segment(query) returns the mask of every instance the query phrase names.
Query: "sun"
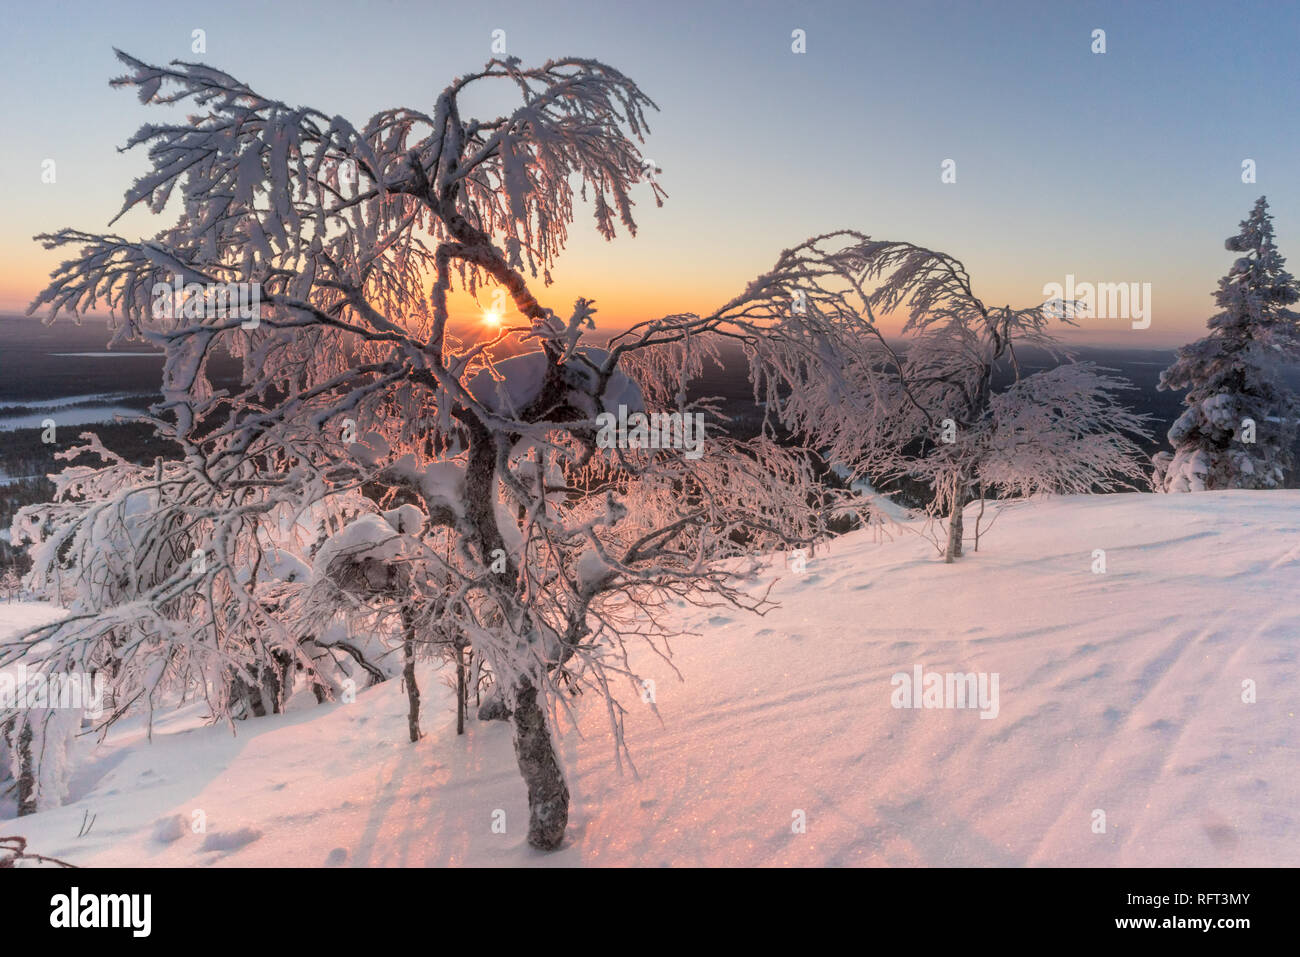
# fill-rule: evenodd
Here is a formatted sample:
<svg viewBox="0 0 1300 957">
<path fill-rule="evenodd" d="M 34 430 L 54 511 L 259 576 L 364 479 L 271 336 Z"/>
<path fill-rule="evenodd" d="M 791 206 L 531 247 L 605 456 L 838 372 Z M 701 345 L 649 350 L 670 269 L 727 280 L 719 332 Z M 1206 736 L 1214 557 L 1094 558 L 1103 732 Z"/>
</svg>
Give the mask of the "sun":
<svg viewBox="0 0 1300 957">
<path fill-rule="evenodd" d="M 485 325 L 495 328 L 500 326 L 503 317 L 500 311 L 493 309 L 488 309 L 483 312 L 482 320 Z"/>
</svg>

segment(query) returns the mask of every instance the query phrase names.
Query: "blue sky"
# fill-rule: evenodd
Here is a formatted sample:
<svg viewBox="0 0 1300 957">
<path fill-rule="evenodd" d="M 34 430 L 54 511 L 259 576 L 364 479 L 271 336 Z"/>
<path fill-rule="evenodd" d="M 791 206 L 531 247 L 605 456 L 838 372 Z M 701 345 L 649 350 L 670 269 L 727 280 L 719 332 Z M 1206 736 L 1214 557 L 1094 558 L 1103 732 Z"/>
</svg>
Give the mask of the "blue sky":
<svg viewBox="0 0 1300 957">
<path fill-rule="evenodd" d="M 788 246 L 810 234 L 845 227 L 936 246 L 965 260 L 980 292 L 989 302 L 1036 303 L 1046 283 L 1066 280 L 1151 283 L 1153 322 L 1148 331 L 1130 330 L 1128 322 L 1094 323 L 1091 338 L 1145 347 L 1195 338 L 1212 309 L 1210 294 L 1232 260 L 1221 245 L 1261 193 L 1269 196 L 1283 253 L 1300 256 L 1300 124 L 1296 123 L 1300 5 L 1292 3 L 720 3 L 426 2 L 18 4 L 5 0 L 0 48 L 0 113 L 11 133 L 0 152 L 0 174 L 11 187 L 0 199 L 0 310 L 20 310 L 61 256 L 32 245 L 31 234 L 63 225 L 103 228 L 145 156 L 115 151 L 152 111 L 106 81 L 122 71 L 111 54 L 116 45 L 145 60 L 200 59 L 233 73 L 267 95 L 362 121 L 378 108 L 427 105 L 449 80 L 488 59 L 493 29 L 505 29 L 508 52 L 530 62 L 564 54 L 598 57 L 632 76 L 660 107 L 644 152 L 658 163 L 670 198 L 662 209 L 640 204 L 640 235 L 606 244 L 580 219 L 552 290 L 558 309 L 580 294 L 596 299 L 609 326 L 668 311 L 703 311 L 730 297 Z M 135 214 L 117 226 L 124 233 L 149 233 L 158 226 Z M 56 159 L 57 183 L 40 183 L 41 161 Z M 191 53 L 192 30 L 206 30 L 207 55 Z M 940 163 L 955 160 L 957 182 L 940 183 Z M 1258 183 L 1241 183 L 1241 163 L 1255 160 Z M 806 30 L 807 53 L 791 52 L 793 29 Z M 1106 30 L 1106 53 L 1091 52 L 1093 29 Z"/>
</svg>

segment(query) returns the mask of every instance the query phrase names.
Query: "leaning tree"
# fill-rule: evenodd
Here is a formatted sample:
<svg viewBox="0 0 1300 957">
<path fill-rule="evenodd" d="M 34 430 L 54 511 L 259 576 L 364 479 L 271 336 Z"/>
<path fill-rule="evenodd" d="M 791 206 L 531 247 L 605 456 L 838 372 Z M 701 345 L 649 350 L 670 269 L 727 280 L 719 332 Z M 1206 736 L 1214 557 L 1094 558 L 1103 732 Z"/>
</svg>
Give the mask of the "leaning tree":
<svg viewBox="0 0 1300 957">
<path fill-rule="evenodd" d="M 577 692 L 593 689 L 608 711 L 622 760 L 622 710 L 614 686 L 636 678 L 627 643 L 642 638 L 665 656 L 674 631 L 669 606 L 723 602 L 762 611 L 768 600 L 753 581 L 760 550 L 812 542 L 819 533 L 815 483 L 803 458 L 762 436 L 745 444 L 712 434 L 702 457 L 684 455 L 669 442 L 596 441 L 602 413 L 656 413 L 664 427 L 703 412 L 689 388 L 726 335 L 766 355 L 780 352 L 745 315 L 762 282 L 711 315 L 670 315 L 593 345 L 593 304 L 580 298 L 565 317 L 538 298 L 581 200 L 591 206 L 601 235 L 634 228 L 632 190 L 639 184 L 660 201 L 638 147 L 650 102 L 623 74 L 595 60 L 565 59 L 526 69 L 516 60 L 496 60 L 448 85 L 429 111 L 387 109 L 358 129 L 343 118 L 269 99 L 225 73 L 194 62 L 155 67 L 120 53 L 130 72 L 113 83 L 135 88 L 144 103 L 187 104 L 194 113 L 185 123 L 145 125 L 128 144 L 147 147 L 151 168 L 128 190 L 123 211 L 142 205 L 175 221 L 148 240 L 67 229 L 40 237 L 48 247 L 78 247 L 31 306 L 76 314 L 103 304 L 112 309 L 116 339 L 143 338 L 165 349 L 162 396 L 148 420 L 182 451 L 152 467 L 75 465 L 56 502 L 20 513 L 14 526 L 33 546 L 32 582 L 70 593 L 68 616 L 5 645 L 0 658 L 109 673 L 114 716 L 198 693 L 221 719 L 232 713 L 232 671 L 254 686 L 291 656 L 311 668 L 322 621 L 359 605 L 401 618 L 404 653 L 468 646 L 489 667 L 512 713 L 516 759 L 528 789 L 530 844 L 553 849 L 565 834 L 569 795 L 551 737 Z M 520 317 L 492 334 L 458 336 L 449 319 L 452 288 L 476 293 L 503 288 Z M 486 120 L 461 115 L 467 91 L 494 84 L 514 93 L 514 109 Z M 262 574 L 260 565 L 303 554 L 302 531 L 325 528 L 312 575 Z M 242 363 L 240 384 L 218 389 L 209 366 L 223 352 Z M 385 531 L 378 518 L 411 508 L 421 514 Z M 104 553 L 113 540 L 127 540 L 134 552 L 113 559 Z"/>
<path fill-rule="evenodd" d="M 748 315 L 765 318 L 773 329 L 755 348 L 769 410 L 855 477 L 879 484 L 907 476 L 931 488 L 930 514 L 948 519 L 944 560 L 950 562 L 962 554 L 964 506 L 977 499 L 1024 496 L 1038 492 L 1088 492 L 1142 480 L 1141 451 L 1133 437 L 1145 436 L 1145 418 L 1126 410 L 1116 397 L 1128 385 L 1090 364 L 1074 362 L 1047 329 L 1053 317 L 1071 321 L 1082 304 L 1057 300 L 1026 308 L 987 306 L 974 292 L 965 266 L 954 257 L 906 242 L 881 241 L 851 230 L 815 237 L 785 252 L 753 293 Z M 1026 348 L 1037 348 L 1056 364 L 1044 371 L 1025 373 L 1020 362 Z M 899 311 L 907 313 L 898 338 L 887 338 L 877 319 Z"/>
</svg>

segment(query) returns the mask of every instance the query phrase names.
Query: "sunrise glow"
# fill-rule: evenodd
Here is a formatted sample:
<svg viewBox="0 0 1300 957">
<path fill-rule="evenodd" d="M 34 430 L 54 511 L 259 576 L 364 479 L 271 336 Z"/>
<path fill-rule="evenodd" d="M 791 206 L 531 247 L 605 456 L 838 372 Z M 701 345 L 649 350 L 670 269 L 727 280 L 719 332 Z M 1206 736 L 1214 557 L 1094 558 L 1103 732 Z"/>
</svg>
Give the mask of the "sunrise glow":
<svg viewBox="0 0 1300 957">
<path fill-rule="evenodd" d="M 851 934 L 880 925 L 941 948 L 974 940 L 1133 940 L 1248 943 L 1289 926 L 1286 871 L 1300 868 L 1300 725 L 1296 723 L 1300 485 L 1300 3 L 776 0 L 592 4 L 565 0 L 403 0 L 256 1 L 0 2 L 0 664 L 0 911 L 4 941 L 94 928 L 102 941 L 151 938 L 189 957 L 197 934 L 373 949 L 479 878 L 438 870 L 564 868 L 573 919 L 554 925 L 549 881 L 524 879 L 491 900 L 490 916 L 561 949 L 630 924 L 663 938 L 687 907 L 733 942 L 795 925 L 803 913 L 740 914 L 701 893 L 715 881 L 796 889 Z M 665 869 L 670 909 L 585 869 Z M 287 921 L 304 869 L 319 908 Z M 247 903 L 217 904 L 236 872 Z"/>
</svg>

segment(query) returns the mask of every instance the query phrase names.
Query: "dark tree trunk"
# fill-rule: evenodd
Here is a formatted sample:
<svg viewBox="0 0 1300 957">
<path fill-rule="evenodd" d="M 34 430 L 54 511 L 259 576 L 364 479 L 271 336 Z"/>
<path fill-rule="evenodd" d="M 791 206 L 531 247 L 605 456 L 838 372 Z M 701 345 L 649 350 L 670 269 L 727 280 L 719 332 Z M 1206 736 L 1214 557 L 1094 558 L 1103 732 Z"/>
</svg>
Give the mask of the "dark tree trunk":
<svg viewBox="0 0 1300 957">
<path fill-rule="evenodd" d="M 242 718 L 250 716 L 262 717 L 283 712 L 283 707 L 292 688 L 294 663 L 293 656 L 287 652 L 272 651 L 272 665 L 257 664 L 251 666 L 251 675 L 237 670 L 230 674 L 230 701 L 232 715 L 241 701 L 244 706 L 244 713 L 236 716 Z"/>
<path fill-rule="evenodd" d="M 17 813 L 20 817 L 36 813 L 37 801 L 36 770 L 32 752 L 33 735 L 30 720 L 19 717 L 20 724 L 15 742 L 18 760 L 18 771 L 16 780 L 17 790 Z"/>
<path fill-rule="evenodd" d="M 5 753 L 5 749 L 14 747 L 17 743 L 13 741 L 13 735 L 16 725 L 16 717 L 11 717 L 6 721 L 0 723 L 0 790 L 4 786 L 12 772 L 9 756 Z"/>
<path fill-rule="evenodd" d="M 475 691 L 476 703 L 476 708 L 481 706 L 481 688 L 482 684 L 481 677 L 481 666 L 476 666 L 474 653 L 471 647 L 469 653 L 469 665 Z"/>
<path fill-rule="evenodd" d="M 562 843 L 567 824 L 569 795 L 551 739 L 544 712 L 538 702 L 537 689 L 525 683 L 515 694 L 513 719 L 516 759 L 528 791 L 530 814 L 528 843 L 544 851 L 556 848 Z M 494 435 L 471 415 L 464 420 L 470 432 L 469 451 L 465 482 L 466 518 L 476 531 L 478 556 L 485 566 L 490 565 L 497 548 L 506 555 L 504 582 L 518 582 L 518 572 L 497 525 L 496 504 L 497 447 Z M 523 421 L 537 421 L 560 403 L 564 380 L 558 363 L 548 364 L 543 388 L 521 415 Z M 543 346 L 554 361 L 559 347 L 548 341 Z M 513 278 L 522 288 L 523 282 L 511 272 L 506 278 Z M 508 681 L 508 675 L 500 674 L 497 680 Z M 524 599 L 514 596 L 522 604 Z"/>
<path fill-rule="evenodd" d="M 292 653 L 285 651 L 276 651 L 273 655 L 277 665 L 276 672 L 278 683 L 277 713 L 282 712 L 293 692 L 296 679 L 296 663 Z"/>
<path fill-rule="evenodd" d="M 420 738 L 419 720 L 420 704 L 420 694 L 415 675 L 414 638 L 414 627 L 413 616 L 409 610 L 403 608 L 402 615 L 404 642 L 404 659 L 403 680 L 408 696 L 408 729 L 411 743 L 417 743 Z"/>
<path fill-rule="evenodd" d="M 260 695 L 254 696 L 248 682 L 242 672 L 234 671 L 230 677 L 229 705 L 231 715 L 238 719 L 244 719 L 250 716 L 257 715 L 261 707 Z M 242 703 L 243 711 L 238 709 Z"/>
<path fill-rule="evenodd" d="M 292 689 L 292 678 L 293 660 L 291 655 L 282 651 L 273 651 L 271 655 L 273 664 L 269 666 L 263 665 L 259 666 L 259 686 L 257 690 L 261 704 L 260 709 L 254 709 L 258 716 L 281 713 Z"/>
<path fill-rule="evenodd" d="M 555 849 L 561 844 L 567 826 L 569 795 L 554 749 L 544 712 L 537 700 L 537 689 L 526 685 L 516 696 L 513 717 L 515 730 L 514 743 L 518 765 L 527 787 L 530 813 L 528 841 L 531 846 L 545 850 Z"/>
<path fill-rule="evenodd" d="M 465 649 L 459 645 L 455 646 L 457 670 L 457 735 L 463 735 L 464 731 L 467 701 L 466 670 L 464 657 Z"/>
</svg>

